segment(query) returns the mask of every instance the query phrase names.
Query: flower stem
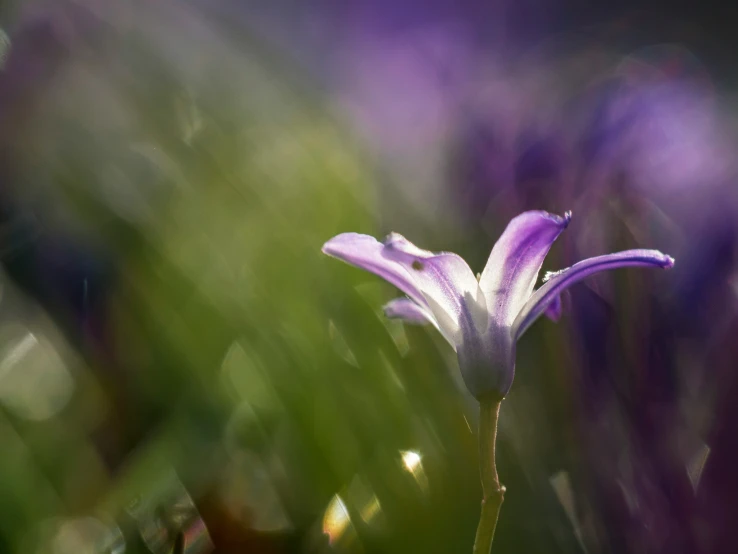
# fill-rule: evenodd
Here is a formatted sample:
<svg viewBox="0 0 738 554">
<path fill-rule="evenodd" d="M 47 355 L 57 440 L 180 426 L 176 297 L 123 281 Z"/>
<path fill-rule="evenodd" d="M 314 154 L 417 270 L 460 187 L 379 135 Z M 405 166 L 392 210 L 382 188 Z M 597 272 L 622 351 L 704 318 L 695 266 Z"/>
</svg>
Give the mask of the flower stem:
<svg viewBox="0 0 738 554">
<path fill-rule="evenodd" d="M 500 484 L 495 461 L 495 447 L 499 412 L 501 401 L 497 399 L 483 399 L 480 402 L 479 439 L 480 471 L 483 493 L 480 518 L 474 545 L 473 554 L 489 554 L 493 540 L 499 513 L 504 497 L 505 487 Z"/>
</svg>

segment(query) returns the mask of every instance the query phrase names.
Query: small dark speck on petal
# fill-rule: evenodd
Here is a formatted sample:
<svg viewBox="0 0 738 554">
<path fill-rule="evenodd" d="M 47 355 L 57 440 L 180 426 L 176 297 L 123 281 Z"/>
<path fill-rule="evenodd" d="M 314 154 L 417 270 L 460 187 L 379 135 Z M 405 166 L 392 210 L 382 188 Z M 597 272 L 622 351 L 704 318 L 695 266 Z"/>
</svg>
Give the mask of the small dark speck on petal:
<svg viewBox="0 0 738 554">
<path fill-rule="evenodd" d="M 417 260 L 414 260 L 412 264 L 412 268 L 418 271 L 420 271 L 424 269 L 424 264 Z"/>
</svg>

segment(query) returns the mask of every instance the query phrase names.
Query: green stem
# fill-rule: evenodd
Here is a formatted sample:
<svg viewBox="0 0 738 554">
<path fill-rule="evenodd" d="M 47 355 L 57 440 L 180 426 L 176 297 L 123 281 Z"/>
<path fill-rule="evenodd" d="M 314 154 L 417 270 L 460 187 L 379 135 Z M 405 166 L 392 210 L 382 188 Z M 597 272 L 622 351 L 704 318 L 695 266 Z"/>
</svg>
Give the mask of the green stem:
<svg viewBox="0 0 738 554">
<path fill-rule="evenodd" d="M 505 487 L 500 484 L 495 461 L 495 449 L 499 411 L 501 401 L 497 399 L 481 399 L 480 404 L 479 437 L 480 472 L 483 492 L 480 519 L 474 545 L 473 554 L 489 554 L 493 540 L 499 513 L 504 497 Z"/>
</svg>

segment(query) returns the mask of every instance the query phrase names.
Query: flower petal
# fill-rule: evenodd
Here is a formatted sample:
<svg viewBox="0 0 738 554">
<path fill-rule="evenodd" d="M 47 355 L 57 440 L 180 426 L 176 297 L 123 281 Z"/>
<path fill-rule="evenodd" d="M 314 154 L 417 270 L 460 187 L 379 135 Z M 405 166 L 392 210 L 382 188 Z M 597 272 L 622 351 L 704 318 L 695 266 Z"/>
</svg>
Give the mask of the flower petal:
<svg viewBox="0 0 738 554">
<path fill-rule="evenodd" d="M 432 313 L 445 335 L 452 337 L 457 347 L 468 339 L 470 334 L 480 335 L 487 327 L 487 312 L 484 297 L 471 270 L 463 259 L 455 254 L 443 252 L 438 254 L 420 249 L 398 234 L 394 233 L 385 238 L 383 255 L 403 266 L 411 276 L 414 283 L 423 294 Z"/>
<path fill-rule="evenodd" d="M 554 241 L 568 225 L 571 218 L 571 211 L 562 217 L 543 211 L 526 211 L 511 221 L 493 248 L 479 282 L 486 298 L 489 312 L 499 327 L 509 327 L 532 293 L 542 263 Z"/>
<path fill-rule="evenodd" d="M 547 275 L 545 284 L 540 287 L 531 297 L 519 313 L 513 325 L 513 335 L 516 341 L 547 308 L 561 292 L 573 284 L 595 273 L 611 269 L 632 266 L 654 266 L 666 269 L 673 267 L 674 259 L 667 255 L 655 250 L 635 249 L 596 257 L 584 260 L 575 264 L 569 268 Z"/>
<path fill-rule="evenodd" d="M 419 305 L 409 298 L 397 298 L 386 304 L 383 309 L 385 316 L 391 319 L 399 319 L 408 324 L 421 325 L 431 324 L 440 331 L 443 336 L 451 345 L 455 350 L 456 348 L 453 337 L 448 336 L 438 324 L 434 316 L 428 308 Z"/>
<path fill-rule="evenodd" d="M 322 252 L 352 265 L 373 273 L 381 277 L 398 288 L 421 306 L 428 307 L 423 295 L 414 283 L 411 277 L 402 265 L 382 255 L 385 246 L 374 238 L 370 236 L 356 233 L 343 233 L 331 239 L 323 245 Z"/>
<path fill-rule="evenodd" d="M 383 310 L 386 317 L 392 319 L 399 319 L 407 323 L 419 325 L 435 324 L 435 320 L 429 310 L 419 305 L 409 298 L 398 298 L 391 301 L 384 306 Z"/>
<path fill-rule="evenodd" d="M 556 295 L 554 299 L 547 305 L 544 311 L 544 315 L 554 322 L 558 322 L 560 319 L 562 314 L 563 308 L 562 300 L 560 295 Z"/>
</svg>

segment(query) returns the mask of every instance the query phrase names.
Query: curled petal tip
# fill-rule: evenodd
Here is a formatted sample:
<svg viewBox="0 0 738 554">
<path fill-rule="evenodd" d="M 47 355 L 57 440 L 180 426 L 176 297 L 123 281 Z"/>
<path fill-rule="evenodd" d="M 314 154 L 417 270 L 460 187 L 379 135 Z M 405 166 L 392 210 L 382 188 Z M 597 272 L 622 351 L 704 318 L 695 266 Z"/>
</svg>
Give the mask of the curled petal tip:
<svg viewBox="0 0 738 554">
<path fill-rule="evenodd" d="M 567 228 L 572 218 L 572 211 L 568 210 L 561 216 L 557 214 L 549 212 L 543 211 L 536 211 L 526 212 L 522 215 L 533 214 L 538 214 L 551 221 L 555 222 L 562 230 Z"/>
<path fill-rule="evenodd" d="M 351 253 L 358 253 L 372 247 L 372 243 L 376 242 L 372 237 L 358 233 L 348 232 L 336 235 L 324 243 L 321 248 L 321 252 L 326 255 L 352 263 L 347 257 L 351 257 Z"/>
<path fill-rule="evenodd" d="M 333 246 L 346 234 L 342 234 L 334 237 L 330 239 L 323 244 L 321 248 L 322 253 L 330 256 L 333 255 Z"/>
<path fill-rule="evenodd" d="M 391 232 L 381 241 L 384 247 L 393 251 L 406 251 L 416 253 L 414 252 L 420 251 L 402 235 L 396 232 Z"/>
<path fill-rule="evenodd" d="M 661 252 L 657 250 L 646 251 L 654 260 L 657 265 L 664 269 L 670 269 L 674 267 L 675 263 L 675 259 L 671 256 L 667 254 Z"/>
<path fill-rule="evenodd" d="M 388 246 L 389 246 L 396 242 L 404 240 L 403 236 L 396 232 L 392 232 L 388 234 L 387 234 L 383 240 L 382 239 L 382 243 Z"/>
</svg>

